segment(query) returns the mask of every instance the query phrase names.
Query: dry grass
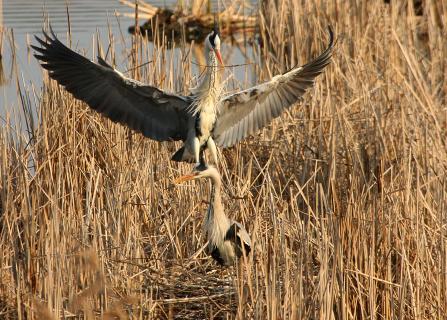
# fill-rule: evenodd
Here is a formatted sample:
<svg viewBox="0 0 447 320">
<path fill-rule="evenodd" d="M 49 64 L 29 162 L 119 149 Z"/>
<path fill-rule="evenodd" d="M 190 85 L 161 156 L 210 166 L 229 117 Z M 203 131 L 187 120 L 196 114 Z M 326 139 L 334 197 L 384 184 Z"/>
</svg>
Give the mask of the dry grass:
<svg viewBox="0 0 447 320">
<path fill-rule="evenodd" d="M 257 70 L 261 79 L 308 59 L 322 48 L 327 24 L 333 24 L 340 39 L 332 65 L 318 81 L 306 100 L 257 136 L 223 152 L 222 171 L 227 196 L 226 211 L 234 218 L 243 222 L 253 237 L 254 253 L 239 267 L 221 271 L 202 250 L 205 239 L 200 229 L 208 186 L 202 182 L 180 187 L 172 186 L 171 180 L 192 167 L 167 161 L 176 146 L 172 143 L 155 143 L 98 116 L 47 79 L 40 99 L 39 123 L 29 144 L 7 125 L 0 130 L 0 317 L 27 319 L 89 318 L 120 319 L 229 318 L 258 319 L 442 319 L 447 313 L 447 161 L 446 144 L 447 8 L 439 1 L 425 1 L 424 16 L 415 16 L 411 1 L 393 1 L 391 6 L 379 1 L 315 1 L 284 0 L 266 2 L 267 14 L 261 17 L 264 46 L 260 51 L 268 61 Z M 138 58 L 131 61 L 155 60 L 141 70 L 140 76 L 147 81 L 169 89 L 186 90 L 190 79 L 188 45 L 179 57 L 171 56 L 161 41 L 149 52 L 140 38 Z M 171 70 L 174 61 L 184 74 Z"/>
</svg>

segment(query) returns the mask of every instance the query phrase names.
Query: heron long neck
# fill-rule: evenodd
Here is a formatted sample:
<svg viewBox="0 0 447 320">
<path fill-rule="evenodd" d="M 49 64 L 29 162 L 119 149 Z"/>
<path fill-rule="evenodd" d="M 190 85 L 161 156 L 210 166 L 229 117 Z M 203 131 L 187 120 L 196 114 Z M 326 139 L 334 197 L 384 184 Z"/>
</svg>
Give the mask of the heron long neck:
<svg viewBox="0 0 447 320">
<path fill-rule="evenodd" d="M 223 210 L 221 196 L 221 182 L 220 178 L 216 177 L 211 177 L 211 185 L 210 202 L 209 207 L 208 214 L 211 219 L 221 218 L 221 216 L 222 216 L 226 217 Z"/>
<path fill-rule="evenodd" d="M 206 49 L 205 52 L 207 63 L 205 74 L 202 79 L 199 85 L 194 89 L 198 95 L 207 94 L 217 92 L 220 88 L 218 73 L 218 62 L 215 54 L 211 49 Z"/>
<path fill-rule="evenodd" d="M 218 87 L 218 63 L 216 55 L 213 51 L 211 51 L 211 50 L 207 52 L 207 71 L 206 78 L 208 78 L 209 84 L 211 88 L 215 88 Z"/>
<path fill-rule="evenodd" d="M 211 186 L 210 202 L 205 222 L 205 226 L 207 230 L 209 239 L 213 244 L 219 245 L 223 240 L 227 231 L 230 226 L 230 221 L 224 212 L 224 209 L 222 205 L 221 194 L 221 182 L 220 177 L 212 176 L 211 179 L 212 188 Z"/>
</svg>

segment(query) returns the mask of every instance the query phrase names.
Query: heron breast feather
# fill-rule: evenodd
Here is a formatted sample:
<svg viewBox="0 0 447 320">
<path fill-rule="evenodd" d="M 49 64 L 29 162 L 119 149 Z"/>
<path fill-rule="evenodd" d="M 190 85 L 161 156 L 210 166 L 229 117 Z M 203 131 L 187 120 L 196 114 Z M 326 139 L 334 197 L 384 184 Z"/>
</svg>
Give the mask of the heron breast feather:
<svg viewBox="0 0 447 320">
<path fill-rule="evenodd" d="M 201 112 L 199 125 L 200 127 L 200 131 L 202 135 L 208 137 L 212 131 L 216 118 L 216 116 L 214 112 Z"/>
</svg>

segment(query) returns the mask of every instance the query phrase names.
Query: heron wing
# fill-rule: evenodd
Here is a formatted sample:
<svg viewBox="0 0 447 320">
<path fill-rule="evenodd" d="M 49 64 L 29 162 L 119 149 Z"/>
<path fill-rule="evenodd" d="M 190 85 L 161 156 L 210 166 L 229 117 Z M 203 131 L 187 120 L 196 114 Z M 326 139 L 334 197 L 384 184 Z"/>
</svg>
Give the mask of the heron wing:
<svg viewBox="0 0 447 320">
<path fill-rule="evenodd" d="M 324 69 L 330 62 L 334 46 L 334 37 L 331 28 L 329 28 L 329 34 L 330 38 L 328 48 L 315 59 L 309 63 L 300 67 L 295 68 L 284 74 L 275 76 L 269 81 L 246 90 L 233 94 L 222 99 L 219 106 L 219 114 L 214 128 L 213 135 L 214 140 L 220 147 L 229 147 L 265 126 L 278 116 L 285 110 L 300 100 L 306 90 L 314 84 L 314 80 Z"/>
<path fill-rule="evenodd" d="M 227 232 L 225 238 L 225 240 L 232 241 L 236 246 L 240 251 L 243 244 L 245 252 L 247 255 L 251 250 L 251 240 L 249 235 L 245 228 L 238 222 L 234 221 L 230 228 Z M 241 252 L 237 254 L 240 256 L 243 253 Z"/>
<path fill-rule="evenodd" d="M 190 98 L 166 93 L 159 89 L 126 77 L 109 65 L 102 58 L 98 57 L 98 65 L 70 49 L 57 39 L 56 35 L 51 29 L 51 37 L 44 31 L 45 41 L 36 36 L 36 39 L 42 47 L 30 46 L 36 51 L 35 56 L 40 62 L 43 68 L 47 69 L 50 77 L 54 79 L 75 97 L 87 103 L 90 107 L 113 121 L 118 122 L 140 132 L 145 136 L 158 141 L 173 140 L 186 140 L 189 115 L 186 111 L 187 107 L 191 102 Z"/>
</svg>

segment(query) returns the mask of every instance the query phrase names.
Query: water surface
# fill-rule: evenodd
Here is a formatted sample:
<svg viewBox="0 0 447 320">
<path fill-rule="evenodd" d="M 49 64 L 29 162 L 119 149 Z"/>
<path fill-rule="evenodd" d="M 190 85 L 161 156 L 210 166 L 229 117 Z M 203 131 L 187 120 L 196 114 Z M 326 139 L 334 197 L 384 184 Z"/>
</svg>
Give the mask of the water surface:
<svg viewBox="0 0 447 320">
<path fill-rule="evenodd" d="M 40 35 L 44 22 L 48 17 L 54 31 L 63 42 L 67 43 L 68 19 L 70 22 L 72 37 L 72 47 L 86 52 L 87 57 L 92 58 L 92 48 L 97 32 L 101 37 L 103 46 L 107 49 L 109 27 L 117 41 L 115 47 L 117 54 L 125 47 L 130 47 L 131 36 L 127 32 L 128 26 L 133 24 L 133 18 L 117 17 L 114 12 L 132 13 L 133 9 L 121 4 L 116 0 L 73 0 L 69 1 L 57 0 L 0 0 L 0 26 L 3 25 L 4 31 L 2 41 L 2 54 L 0 74 L 0 125 L 5 125 L 5 114 L 14 114 L 18 120 L 12 121 L 23 127 L 23 115 L 18 89 L 34 92 L 39 96 L 42 84 L 42 69 L 32 55 L 29 44 L 35 44 L 34 35 Z M 227 63 L 240 64 L 247 61 L 239 50 L 231 50 L 231 55 L 227 57 Z M 240 68 L 234 72 L 237 79 L 243 82 L 245 78 L 245 69 Z M 165 1 L 152 1 L 152 5 L 163 6 L 173 5 L 173 0 Z M 30 105 L 35 109 L 37 102 L 31 99 Z M 118 64 L 118 68 L 125 70 L 127 66 Z M 12 58 L 15 51 L 15 59 Z"/>
</svg>

